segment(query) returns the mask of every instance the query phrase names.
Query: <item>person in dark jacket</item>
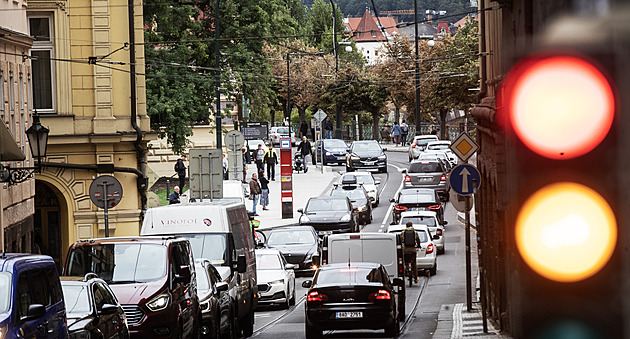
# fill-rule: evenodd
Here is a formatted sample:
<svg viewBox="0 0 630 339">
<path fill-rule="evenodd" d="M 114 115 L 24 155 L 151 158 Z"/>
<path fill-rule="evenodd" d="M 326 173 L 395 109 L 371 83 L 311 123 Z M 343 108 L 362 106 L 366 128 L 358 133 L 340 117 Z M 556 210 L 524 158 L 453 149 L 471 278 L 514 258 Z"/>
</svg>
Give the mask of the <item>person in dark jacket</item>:
<svg viewBox="0 0 630 339">
<path fill-rule="evenodd" d="M 303 157 L 304 169 L 305 174 L 308 170 L 308 164 L 311 160 L 310 159 L 310 155 L 312 151 L 310 142 L 308 140 L 306 136 L 302 137 L 302 142 L 298 145 L 298 149 Z"/>
<path fill-rule="evenodd" d="M 253 206 L 252 211 L 256 217 L 257 216 L 258 216 L 256 209 L 256 205 L 258 204 L 262 191 L 260 187 L 260 185 L 258 181 L 258 177 L 256 173 L 254 173 L 249 183 L 250 192 L 250 196 L 254 197 L 253 198 L 249 198 L 253 200 Z"/>
<path fill-rule="evenodd" d="M 300 128 L 301 136 L 307 136 L 308 132 L 308 124 L 304 121 L 301 122 Z"/>
<path fill-rule="evenodd" d="M 267 166 L 267 176 L 270 180 L 275 181 L 275 165 L 279 162 L 279 158 L 277 153 L 273 148 L 273 144 L 270 144 L 268 149 L 265 153 L 264 158 L 263 156 L 263 161 Z"/>
<path fill-rule="evenodd" d="M 332 121 L 331 122 L 330 118 L 326 118 L 325 127 L 325 131 L 326 135 L 325 135 L 327 139 L 332 139 L 333 135 L 333 129 L 334 129 Z"/>
<path fill-rule="evenodd" d="M 179 186 L 175 186 L 173 191 L 168 197 L 169 204 L 176 204 L 180 203 L 180 188 Z"/>
<path fill-rule="evenodd" d="M 179 188 L 183 188 L 185 184 L 186 171 L 186 167 L 184 163 L 185 159 L 186 161 L 186 155 L 182 154 L 180 159 L 178 159 L 174 167 L 175 172 L 178 174 L 179 180 Z"/>
<path fill-rule="evenodd" d="M 268 188 L 269 181 L 264 176 L 264 171 L 260 171 L 259 174 L 259 181 L 261 190 L 260 203 L 261 207 L 262 205 L 263 210 L 268 210 L 267 206 L 269 205 L 269 186 Z"/>
</svg>

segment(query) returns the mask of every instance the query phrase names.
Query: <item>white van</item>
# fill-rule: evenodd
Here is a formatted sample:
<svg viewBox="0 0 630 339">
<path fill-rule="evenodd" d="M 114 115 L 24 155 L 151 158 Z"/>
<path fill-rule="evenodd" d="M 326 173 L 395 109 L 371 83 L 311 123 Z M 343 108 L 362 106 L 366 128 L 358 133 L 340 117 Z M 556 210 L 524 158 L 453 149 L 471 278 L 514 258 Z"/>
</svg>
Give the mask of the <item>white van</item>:
<svg viewBox="0 0 630 339">
<path fill-rule="evenodd" d="M 328 235 L 323 237 L 320 250 L 321 256 L 319 260 L 322 265 L 337 263 L 360 262 L 369 262 L 382 264 L 387 271 L 391 281 L 399 277 L 398 292 L 400 321 L 404 320 L 405 310 L 404 260 L 401 240 L 399 234 L 395 234 L 372 232 L 363 232 L 361 233 L 351 233 Z"/>
<path fill-rule="evenodd" d="M 214 201 L 212 202 L 197 202 L 185 204 L 175 204 L 148 209 L 140 232 L 140 236 L 159 235 L 167 235 L 187 238 L 191 245 L 194 259 L 207 259 L 214 265 L 221 276 L 229 285 L 229 293 L 233 300 L 232 314 L 238 315 L 239 324 L 245 338 L 253 334 L 254 312 L 257 302 L 256 262 L 254 250 L 255 246 L 246 208 L 242 202 L 228 201 Z"/>
</svg>

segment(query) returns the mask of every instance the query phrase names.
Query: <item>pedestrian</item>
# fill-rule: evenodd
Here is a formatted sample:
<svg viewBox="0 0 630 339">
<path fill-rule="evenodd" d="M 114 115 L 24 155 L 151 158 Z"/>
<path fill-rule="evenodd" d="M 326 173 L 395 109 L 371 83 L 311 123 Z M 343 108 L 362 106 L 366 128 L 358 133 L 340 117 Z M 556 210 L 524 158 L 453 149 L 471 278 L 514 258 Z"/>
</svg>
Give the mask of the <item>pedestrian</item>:
<svg viewBox="0 0 630 339">
<path fill-rule="evenodd" d="M 229 166 L 227 158 L 225 153 L 223 153 L 222 166 L 223 164 L 223 178 L 224 180 L 228 180 L 229 178 L 228 172 Z"/>
<path fill-rule="evenodd" d="M 172 193 L 168 196 L 169 205 L 170 204 L 176 204 L 180 203 L 180 188 L 179 186 L 175 186 Z"/>
<path fill-rule="evenodd" d="M 259 143 L 258 148 L 255 152 L 255 160 L 257 167 L 257 171 L 264 170 L 263 160 L 264 158 L 265 152 L 263 148 L 262 149 L 262 144 L 260 144 Z"/>
<path fill-rule="evenodd" d="M 382 142 L 387 143 L 389 143 L 391 138 L 391 134 L 389 128 L 390 127 L 386 125 L 382 127 L 381 134 L 381 138 Z"/>
<path fill-rule="evenodd" d="M 270 180 L 275 181 L 275 165 L 279 162 L 279 158 L 277 152 L 273 148 L 273 144 L 270 144 L 268 149 L 264 156 L 263 160 L 264 161 L 262 162 L 267 164 L 267 176 Z"/>
<path fill-rule="evenodd" d="M 304 170 L 305 174 L 308 170 L 308 164 L 310 161 L 310 156 L 312 152 L 311 145 L 305 135 L 302 139 L 302 141 L 298 146 L 298 150 L 301 154 L 303 158 Z"/>
<path fill-rule="evenodd" d="M 247 155 L 248 155 L 246 146 L 242 148 L 242 152 L 243 170 L 242 183 L 246 183 L 247 167 Z"/>
<path fill-rule="evenodd" d="M 411 263 L 412 267 L 412 273 L 414 278 L 414 282 L 417 283 L 419 282 L 416 258 L 417 254 L 417 248 L 421 248 L 421 243 L 418 235 L 413 226 L 413 223 L 410 221 L 406 223 L 406 228 L 401 232 L 400 236 L 402 240 L 403 249 L 405 266 L 406 268 L 408 263 Z"/>
<path fill-rule="evenodd" d="M 183 153 L 180 158 L 181 159 L 178 159 L 174 167 L 175 172 L 178 174 L 179 178 L 179 187 L 183 188 L 185 184 L 186 171 L 186 167 L 184 163 L 185 159 L 186 161 L 186 157 Z"/>
<path fill-rule="evenodd" d="M 326 138 L 328 139 L 332 139 L 333 131 L 333 124 L 330 118 L 326 118 L 325 128 Z"/>
<path fill-rule="evenodd" d="M 400 126 L 401 132 L 401 145 L 404 146 L 406 145 L 406 141 L 409 131 L 409 127 L 405 120 L 403 118 L 402 123 Z"/>
<path fill-rule="evenodd" d="M 258 177 L 256 173 L 254 173 L 249 183 L 250 193 L 250 200 L 253 200 L 252 211 L 254 215 L 254 216 L 258 216 L 256 209 L 260 196 L 262 192 L 260 186 L 258 182 Z"/>
<path fill-rule="evenodd" d="M 308 134 L 308 124 L 304 121 L 302 121 L 300 127 L 301 137 L 309 135 Z"/>
<path fill-rule="evenodd" d="M 395 146 L 398 146 L 400 138 L 401 133 L 401 129 L 399 124 L 397 123 L 399 122 L 395 122 L 395 124 L 393 125 L 391 134 L 394 139 Z"/>
<path fill-rule="evenodd" d="M 259 174 L 259 180 L 261 189 L 261 193 L 260 204 L 262 206 L 263 210 L 268 210 L 267 206 L 269 205 L 269 186 L 268 188 L 269 181 L 268 179 L 264 177 L 264 171 L 260 171 Z"/>
</svg>

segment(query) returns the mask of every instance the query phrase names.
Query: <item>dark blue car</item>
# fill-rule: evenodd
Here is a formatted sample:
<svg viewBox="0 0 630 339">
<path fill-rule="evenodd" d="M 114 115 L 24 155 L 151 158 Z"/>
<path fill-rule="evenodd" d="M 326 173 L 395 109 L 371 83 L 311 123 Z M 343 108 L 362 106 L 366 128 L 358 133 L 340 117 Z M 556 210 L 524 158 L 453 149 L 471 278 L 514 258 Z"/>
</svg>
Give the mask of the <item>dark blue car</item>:
<svg viewBox="0 0 630 339">
<path fill-rule="evenodd" d="M 68 338 L 68 332 L 66 322 L 66 314 L 63 296 L 55 263 L 51 257 L 42 255 L 1 253 L 0 258 L 0 338 Z"/>
<path fill-rule="evenodd" d="M 346 156 L 348 148 L 347 144 L 343 140 L 339 139 L 324 139 L 322 140 L 317 140 L 314 147 L 314 152 L 315 156 L 312 157 L 313 164 L 323 161 L 323 165 L 332 164 L 345 164 L 346 160 Z M 324 156 L 322 161 L 322 143 L 323 145 L 323 154 Z"/>
</svg>

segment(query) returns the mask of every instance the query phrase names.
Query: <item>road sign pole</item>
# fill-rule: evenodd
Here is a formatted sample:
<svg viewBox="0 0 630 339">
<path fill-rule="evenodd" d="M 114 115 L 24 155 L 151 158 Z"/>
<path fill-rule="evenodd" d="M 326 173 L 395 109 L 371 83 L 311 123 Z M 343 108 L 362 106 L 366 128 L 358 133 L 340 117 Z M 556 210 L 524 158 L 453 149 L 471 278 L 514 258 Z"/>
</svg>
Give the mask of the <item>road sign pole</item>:
<svg viewBox="0 0 630 339">
<path fill-rule="evenodd" d="M 468 313 L 472 311 L 472 297 L 471 262 L 470 234 L 470 211 L 469 213 L 470 205 L 470 197 L 466 195 L 465 206 L 466 204 L 465 220 L 466 236 L 465 234 L 466 256 L 466 273 L 467 309 Z"/>
<path fill-rule="evenodd" d="M 105 232 L 105 238 L 109 237 L 109 233 L 108 214 L 108 193 L 107 189 L 108 183 L 104 182 L 102 183 L 104 195 L 104 212 Z"/>
</svg>

